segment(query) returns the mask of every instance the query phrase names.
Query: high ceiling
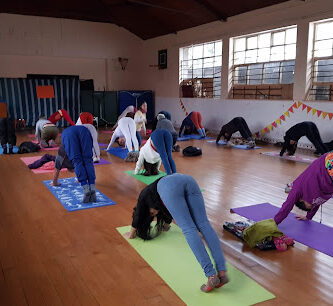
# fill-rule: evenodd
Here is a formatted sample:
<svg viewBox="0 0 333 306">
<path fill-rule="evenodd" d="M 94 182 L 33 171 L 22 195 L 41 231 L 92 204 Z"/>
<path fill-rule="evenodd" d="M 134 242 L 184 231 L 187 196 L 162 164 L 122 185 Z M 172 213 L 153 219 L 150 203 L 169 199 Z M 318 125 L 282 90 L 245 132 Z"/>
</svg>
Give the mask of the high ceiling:
<svg viewBox="0 0 333 306">
<path fill-rule="evenodd" d="M 0 12 L 5 13 L 53 17 L 110 23 L 121 26 L 143 39 L 148 39 L 182 30 L 218 20 L 225 21 L 230 17 L 246 12 L 280 3 L 288 1 L 289 0 L 56 0 L 52 1 L 38 0 L 9 0 L 5 1 L 1 1 Z"/>
</svg>

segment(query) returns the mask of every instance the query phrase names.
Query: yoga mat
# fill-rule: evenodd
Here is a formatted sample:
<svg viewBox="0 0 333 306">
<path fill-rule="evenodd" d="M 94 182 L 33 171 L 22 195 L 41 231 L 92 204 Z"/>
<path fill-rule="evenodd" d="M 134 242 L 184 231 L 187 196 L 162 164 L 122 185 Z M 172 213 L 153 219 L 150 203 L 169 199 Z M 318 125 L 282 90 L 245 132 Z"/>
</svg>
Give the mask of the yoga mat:
<svg viewBox="0 0 333 306">
<path fill-rule="evenodd" d="M 24 164 L 28 166 L 30 164 L 36 161 L 42 157 L 43 156 L 32 156 L 28 157 L 23 157 L 19 158 L 24 162 Z M 55 171 L 53 170 L 44 170 L 39 168 L 37 169 L 31 169 L 32 172 L 36 174 L 52 173 Z M 101 158 L 99 162 L 98 163 L 94 163 L 94 166 L 101 165 L 105 165 L 110 164 L 112 163 L 108 161 L 102 158 Z M 60 170 L 62 171 L 60 172 L 67 171 L 67 168 L 64 168 Z"/>
<path fill-rule="evenodd" d="M 16 153 L 14 154 L 18 153 L 19 148 L 16 146 L 14 146 L 13 149 L 13 153 Z M 0 148 L 0 155 L 3 154 L 3 149 L 1 145 Z M 9 146 L 7 143 L 7 153 L 9 149 Z"/>
<path fill-rule="evenodd" d="M 275 296 L 240 271 L 234 267 L 227 263 L 227 269 L 230 282 L 218 289 L 216 289 L 209 293 L 200 292 L 200 286 L 208 281 L 194 255 L 190 249 L 179 227 L 172 223 L 170 230 L 149 241 L 144 241 L 138 238 L 132 239 L 125 239 L 171 288 L 184 302 L 187 305 L 195 306 L 212 305 L 217 306 L 221 305 L 226 306 L 250 305 L 265 301 L 274 298 Z M 122 235 L 130 230 L 130 226 L 117 228 L 118 232 Z"/>
<path fill-rule="evenodd" d="M 114 131 L 104 130 L 102 130 L 101 133 L 106 134 L 113 134 Z"/>
<path fill-rule="evenodd" d="M 240 149 L 247 150 L 257 149 L 261 149 L 263 147 L 256 146 L 252 148 L 248 148 L 248 146 L 246 145 L 237 145 L 233 144 L 229 147 Z M 218 143 L 218 145 L 222 145 L 223 146 L 227 145 L 227 142 L 220 140 Z M 211 140 L 206 142 L 212 143 L 216 143 L 216 141 L 215 140 Z"/>
<path fill-rule="evenodd" d="M 318 251 L 333 257 L 333 228 L 327 226 L 311 220 L 307 221 L 300 221 L 296 219 L 294 213 L 290 213 L 287 218 L 280 223 L 278 227 L 283 233 L 297 241 Z M 267 203 L 266 203 L 231 209 L 231 211 L 249 219 L 256 221 L 260 221 L 266 219 L 273 218 L 279 210 L 280 208 Z"/>
<path fill-rule="evenodd" d="M 103 143 L 99 143 L 97 144 L 101 147 L 107 147 L 109 145 L 104 143 Z"/>
<path fill-rule="evenodd" d="M 193 139 L 200 140 L 213 139 L 210 137 L 205 137 L 203 138 L 199 135 L 193 134 L 189 134 L 191 135 L 183 135 L 182 137 L 178 137 L 177 141 L 185 141 Z"/>
<path fill-rule="evenodd" d="M 127 157 L 128 151 L 126 148 L 120 147 L 111 147 L 107 152 L 122 159 L 125 159 Z"/>
<path fill-rule="evenodd" d="M 64 207 L 68 211 L 73 211 L 80 210 L 97 207 L 112 205 L 117 204 L 111 200 L 102 193 L 100 191 L 96 190 L 97 199 L 97 203 L 82 203 L 83 195 L 83 191 L 81 186 L 74 177 L 70 177 L 72 178 L 67 178 L 58 180 L 61 185 L 56 187 L 52 185 L 52 180 L 42 181 L 45 185 Z"/>
<path fill-rule="evenodd" d="M 311 164 L 311 163 L 318 158 L 315 157 L 298 155 L 289 156 L 285 154 L 282 157 L 278 154 L 281 152 L 262 152 L 260 153 L 267 156 L 276 157 L 282 159 L 288 160 L 305 163 Z"/>
<path fill-rule="evenodd" d="M 130 171 L 125 171 L 125 172 L 133 177 L 138 180 L 148 185 L 152 183 L 159 178 L 165 176 L 166 174 L 165 172 L 161 171 L 160 172 L 158 175 L 150 176 L 145 176 L 141 174 L 136 175 L 132 173 L 135 172 L 132 170 Z M 145 171 L 141 170 L 140 173 L 142 173 Z"/>
</svg>

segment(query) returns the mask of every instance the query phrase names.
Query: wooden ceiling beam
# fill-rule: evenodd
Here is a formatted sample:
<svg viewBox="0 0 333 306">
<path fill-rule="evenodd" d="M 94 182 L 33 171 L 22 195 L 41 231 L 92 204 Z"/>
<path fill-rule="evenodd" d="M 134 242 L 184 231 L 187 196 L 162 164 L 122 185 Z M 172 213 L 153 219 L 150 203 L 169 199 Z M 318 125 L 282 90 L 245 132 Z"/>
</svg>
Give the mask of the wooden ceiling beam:
<svg viewBox="0 0 333 306">
<path fill-rule="evenodd" d="M 225 22 L 227 21 L 227 17 L 219 12 L 212 4 L 205 0 L 193 0 L 195 1 L 203 6 L 209 11 L 215 15 L 218 19 L 223 21 Z"/>
</svg>

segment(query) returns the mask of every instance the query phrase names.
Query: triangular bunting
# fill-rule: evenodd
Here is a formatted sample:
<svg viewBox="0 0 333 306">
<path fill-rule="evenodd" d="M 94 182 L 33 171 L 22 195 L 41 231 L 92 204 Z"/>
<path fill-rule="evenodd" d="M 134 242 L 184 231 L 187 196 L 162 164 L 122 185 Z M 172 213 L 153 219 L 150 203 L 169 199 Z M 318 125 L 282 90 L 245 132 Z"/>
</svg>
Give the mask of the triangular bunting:
<svg viewBox="0 0 333 306">
<path fill-rule="evenodd" d="M 307 106 L 307 112 L 309 113 L 312 108 L 313 107 Z"/>
<path fill-rule="evenodd" d="M 297 104 L 297 109 L 300 105 L 304 104 L 303 103 L 299 101 Z M 304 108 L 303 109 L 304 111 Z"/>
<path fill-rule="evenodd" d="M 288 110 L 288 111 L 293 113 L 293 107 L 290 107 Z"/>
<path fill-rule="evenodd" d="M 265 134 L 265 129 L 262 129 L 261 132 L 263 134 Z"/>
<path fill-rule="evenodd" d="M 268 128 L 270 131 L 274 128 L 273 127 L 272 125 L 269 125 Z"/>
<path fill-rule="evenodd" d="M 302 110 L 304 110 L 307 106 L 304 104 L 302 106 Z"/>
<path fill-rule="evenodd" d="M 298 106 L 296 102 L 291 106 L 294 108 L 298 108 L 299 104 Z M 300 103 L 300 102 L 299 101 L 299 103 Z"/>
<path fill-rule="evenodd" d="M 317 114 L 319 118 L 320 116 L 322 112 L 323 111 L 317 110 Z"/>
<path fill-rule="evenodd" d="M 327 115 L 327 112 L 323 112 L 322 114 L 323 116 L 323 118 L 324 120 Z"/>
<path fill-rule="evenodd" d="M 284 115 L 287 115 L 285 116 L 289 117 L 289 111 L 285 112 Z"/>
<path fill-rule="evenodd" d="M 267 126 L 265 129 L 264 129 L 266 133 L 269 133 L 269 130 Z"/>
<path fill-rule="evenodd" d="M 278 124 L 281 124 L 281 119 L 280 118 L 276 120 L 277 125 Z"/>
<path fill-rule="evenodd" d="M 333 113 L 328 113 L 329 119 L 331 120 L 333 116 Z"/>
<path fill-rule="evenodd" d="M 317 111 L 317 109 L 312 108 L 312 114 L 314 115 Z"/>
<path fill-rule="evenodd" d="M 277 123 L 275 122 L 273 122 L 272 125 L 273 126 L 276 128 L 277 127 Z"/>
<path fill-rule="evenodd" d="M 280 118 L 281 119 L 284 121 L 285 121 L 285 116 L 283 115 L 281 115 Z"/>
</svg>

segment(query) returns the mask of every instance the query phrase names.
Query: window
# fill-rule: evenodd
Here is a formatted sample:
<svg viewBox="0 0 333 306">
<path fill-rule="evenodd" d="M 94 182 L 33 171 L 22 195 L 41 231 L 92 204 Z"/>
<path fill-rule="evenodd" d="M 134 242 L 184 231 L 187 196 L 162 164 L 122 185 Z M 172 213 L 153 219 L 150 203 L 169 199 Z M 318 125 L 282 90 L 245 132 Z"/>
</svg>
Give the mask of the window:
<svg viewBox="0 0 333 306">
<path fill-rule="evenodd" d="M 201 44 L 188 46 L 189 47 L 180 48 L 179 78 L 180 90 L 180 96 L 183 97 L 219 98 L 221 95 L 221 77 L 222 55 L 222 41 L 215 41 Z"/>
<path fill-rule="evenodd" d="M 314 37 L 313 46 L 312 69 L 312 84 L 311 88 L 309 92 L 308 98 L 312 100 L 333 100 L 333 27 L 333 20 L 328 20 L 320 22 L 314 24 Z"/>
<path fill-rule="evenodd" d="M 291 27 L 253 34 L 241 37 L 233 38 L 232 88 L 231 93 L 231 98 L 264 99 L 288 99 L 292 98 L 296 49 L 297 29 L 295 25 Z"/>
</svg>

